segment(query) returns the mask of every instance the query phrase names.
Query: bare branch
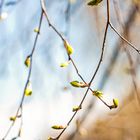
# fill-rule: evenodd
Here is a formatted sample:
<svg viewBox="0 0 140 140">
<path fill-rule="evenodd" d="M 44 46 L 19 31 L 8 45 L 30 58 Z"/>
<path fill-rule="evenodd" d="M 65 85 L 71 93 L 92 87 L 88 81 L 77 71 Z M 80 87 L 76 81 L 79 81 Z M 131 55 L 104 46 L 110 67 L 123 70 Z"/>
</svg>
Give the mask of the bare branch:
<svg viewBox="0 0 140 140">
<path fill-rule="evenodd" d="M 109 23 L 110 26 L 113 31 L 125 42 L 137 52 L 140 54 L 140 50 L 139 50 L 131 43 L 119 33 L 116 29 L 112 24 L 113 23 Z"/>
<path fill-rule="evenodd" d="M 109 11 L 109 0 L 107 0 L 107 21 L 105 30 L 104 35 L 102 46 L 102 49 L 99 61 L 95 71 L 88 85 L 89 85 L 79 105 L 79 108 L 82 108 L 83 103 L 87 95 L 89 90 L 91 90 L 93 93 L 93 91 L 90 87 L 100 67 L 101 63 L 103 59 L 104 49 L 105 49 L 105 45 L 107 34 L 108 29 L 109 25 L 110 14 Z M 45 1 L 43 0 L 41 0 L 41 5 L 46 18 L 50 27 L 52 27 L 52 28 L 62 40 L 63 42 L 66 41 L 59 31 L 53 26 L 48 17 L 45 5 Z M 56 138 L 52 138 L 55 140 L 58 140 L 68 127 L 78 112 L 78 109 L 72 116 L 68 122 L 66 126 Z M 69 59 L 72 63 L 76 71 L 78 76 L 80 77 L 83 82 L 87 84 L 83 78 L 80 74 L 76 65 L 70 55 L 68 55 Z M 110 106 L 99 97 L 98 97 L 105 105 L 111 109 L 113 107 L 111 106 Z"/>
<path fill-rule="evenodd" d="M 41 27 L 41 25 L 43 17 L 43 12 L 42 10 L 39 22 L 39 24 L 38 28 L 39 32 L 36 33 L 36 35 L 33 46 L 32 50 L 29 56 L 30 58 L 30 65 L 27 78 L 24 89 L 20 103 L 18 108 L 14 117 L 16 118 L 14 122 L 13 120 L 5 135 L 2 139 L 3 140 L 5 140 L 8 135 L 13 127 L 19 115 L 20 111 L 21 111 L 21 112 L 20 116 L 21 115 L 20 119 L 21 117 L 21 122 L 18 134 L 17 138 L 18 136 L 19 138 L 19 134 L 22 128 L 22 119 L 23 111 L 22 113 L 23 104 L 25 97 L 25 91 L 29 82 L 31 75 L 32 71 L 32 67 L 33 55 L 35 50 L 39 35 Z"/>
</svg>

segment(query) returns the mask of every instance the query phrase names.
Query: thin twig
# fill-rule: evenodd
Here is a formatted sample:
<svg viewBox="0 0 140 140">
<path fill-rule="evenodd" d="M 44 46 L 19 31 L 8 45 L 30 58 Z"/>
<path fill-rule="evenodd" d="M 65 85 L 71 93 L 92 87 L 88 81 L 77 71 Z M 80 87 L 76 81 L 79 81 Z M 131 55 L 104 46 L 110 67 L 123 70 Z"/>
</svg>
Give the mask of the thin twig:
<svg viewBox="0 0 140 140">
<path fill-rule="evenodd" d="M 106 38 L 109 25 L 110 14 L 109 11 L 109 0 L 107 0 L 107 21 L 105 31 L 103 40 L 102 49 L 99 61 L 95 71 L 88 85 L 88 87 L 79 105 L 79 108 L 82 108 L 82 105 L 87 95 L 89 90 L 93 90 L 90 87 L 98 71 L 100 66 L 103 59 L 103 57 L 105 45 Z M 41 0 L 41 3 L 42 9 L 47 20 L 50 27 L 52 27 L 52 28 L 62 40 L 64 43 L 65 39 L 64 38 L 52 24 L 49 19 L 47 13 L 46 9 L 45 2 L 44 0 Z M 72 116 L 68 122 L 67 125 L 56 138 L 54 138 L 52 139 L 58 140 L 68 127 L 78 112 L 78 109 Z M 80 74 L 77 67 L 74 62 L 70 55 L 69 56 L 68 55 L 69 59 L 72 63 L 76 71 L 78 76 L 81 78 L 84 83 L 86 83 L 82 76 Z M 111 106 L 107 105 L 101 98 L 99 98 L 101 101 L 111 109 Z"/>
<path fill-rule="evenodd" d="M 106 84 L 108 79 L 109 79 L 111 71 L 112 71 L 115 65 L 117 59 L 119 55 L 120 49 L 123 43 L 122 39 L 120 43 L 119 44 L 119 40 L 118 40 L 114 47 L 115 48 L 113 52 L 112 56 L 110 60 L 111 60 L 107 67 L 107 68 L 104 73 L 101 79 L 100 80 L 99 85 L 99 89 L 102 90 L 104 89 L 102 88 L 104 88 Z M 133 7 L 132 10 L 130 10 L 127 21 L 126 22 L 124 25 L 123 32 L 124 35 L 125 33 L 126 35 L 127 29 L 128 31 L 131 26 L 132 22 L 134 22 L 134 18 L 137 12 L 136 8 Z M 96 103 L 92 101 L 94 100 L 91 100 L 86 110 L 86 112 L 85 112 L 80 120 L 80 126 L 84 123 L 91 112 L 92 110 L 93 112 L 93 108 L 95 104 Z M 75 136 L 77 134 L 77 130 L 74 130 L 67 138 L 67 140 L 72 140 Z M 139 56 L 138 57 L 139 59 Z"/>
<path fill-rule="evenodd" d="M 19 113 L 20 109 L 21 111 L 20 117 L 21 115 L 20 119 L 21 117 L 21 122 L 19 132 L 21 131 L 23 120 L 22 122 L 22 117 L 23 113 L 22 112 L 23 104 L 25 97 L 25 91 L 30 80 L 32 69 L 33 54 L 34 54 L 37 42 L 41 27 L 41 25 L 43 17 L 43 11 L 41 11 L 41 14 L 39 22 L 38 30 L 39 30 L 36 34 L 36 35 L 33 46 L 32 50 L 29 56 L 30 58 L 30 65 L 27 78 L 23 92 L 21 100 L 18 108 L 14 117 L 16 118 L 15 121 L 12 122 L 5 135 L 2 139 L 3 140 L 5 140 L 13 127 L 15 123 L 17 118 L 18 118 Z M 18 134 L 19 136 L 19 133 Z"/>
<path fill-rule="evenodd" d="M 140 50 L 138 49 L 131 43 L 124 37 L 120 34 L 112 24 L 110 21 L 109 24 L 112 30 L 125 42 L 137 52 L 139 53 L 137 54 L 140 54 Z"/>
<path fill-rule="evenodd" d="M 65 40 L 63 36 L 61 34 L 55 27 L 53 24 L 52 25 L 48 17 L 46 8 L 45 4 L 46 6 L 45 1 L 46 0 L 41 0 L 41 5 L 43 12 L 43 13 L 45 16 L 47 20 L 49 26 L 52 27 L 52 28 L 58 35 L 63 41 Z"/>
<path fill-rule="evenodd" d="M 131 66 L 130 73 L 132 78 L 132 82 L 134 86 L 134 89 L 136 94 L 136 98 L 138 102 L 139 105 L 140 103 L 140 99 L 137 85 L 136 78 L 136 71 L 134 65 L 133 60 L 131 56 L 130 51 L 122 44 L 124 50 L 127 56 L 129 62 L 130 68 Z M 121 17 L 120 10 L 118 6 L 117 2 L 115 2 L 115 0 L 113 2 L 116 15 L 117 15 L 117 20 L 124 29 L 124 26 L 121 20 L 122 18 Z M 127 35 L 129 30 L 126 32 Z M 134 7 L 136 5 L 135 3 Z"/>
<path fill-rule="evenodd" d="M 87 90 L 91 90 L 93 93 L 93 91 L 90 87 L 91 84 L 93 80 L 94 79 L 97 72 L 99 68 L 103 58 L 103 54 L 104 48 L 102 48 L 102 52 L 100 61 L 94 74 L 89 84 L 87 84 L 87 83 L 79 72 L 79 71 L 74 61 L 70 55 L 68 55 L 69 62 L 70 61 L 71 61 L 73 66 L 75 69 L 77 74 L 83 82 L 87 85 L 88 85 L 89 89 Z M 43 0 L 41 0 L 41 3 L 42 9 L 49 25 L 51 28 L 52 26 L 52 28 L 62 40 L 63 42 L 66 41 L 62 35 L 55 27 L 50 21 L 48 17 L 47 10 L 46 11 L 45 1 Z M 103 46 L 105 45 L 106 36 L 107 32 L 107 29 L 109 24 L 108 24 L 107 25 L 105 31 L 104 43 Z M 103 103 L 108 106 L 111 110 L 112 107 L 106 104 L 105 103 L 104 101 Z M 83 102 L 86 96 L 84 96 L 83 101 L 81 102 Z M 107 18 L 108 22 L 109 23 L 109 18 L 108 19 Z M 103 100 L 102 100 L 99 98 L 102 102 Z M 108 15 L 110 14 L 108 13 L 107 13 Z"/>
<path fill-rule="evenodd" d="M 79 105 L 79 108 L 82 108 L 82 105 L 87 95 L 89 90 L 90 90 L 90 87 L 98 71 L 100 66 L 103 59 L 104 50 L 105 46 L 105 44 L 107 33 L 109 22 L 109 1 L 107 0 L 107 21 L 105 30 L 104 37 L 103 41 L 101 54 L 100 59 L 97 66 L 95 71 L 89 83 L 89 85 L 84 95 L 84 96 L 81 101 Z M 65 131 L 66 129 L 70 124 L 76 115 L 78 111 L 76 111 L 72 116 L 70 120 L 68 121 L 67 126 L 66 128 L 62 130 L 60 134 L 54 139 L 57 139 L 58 140 Z M 78 74 L 78 71 L 76 68 L 77 72 Z"/>
</svg>

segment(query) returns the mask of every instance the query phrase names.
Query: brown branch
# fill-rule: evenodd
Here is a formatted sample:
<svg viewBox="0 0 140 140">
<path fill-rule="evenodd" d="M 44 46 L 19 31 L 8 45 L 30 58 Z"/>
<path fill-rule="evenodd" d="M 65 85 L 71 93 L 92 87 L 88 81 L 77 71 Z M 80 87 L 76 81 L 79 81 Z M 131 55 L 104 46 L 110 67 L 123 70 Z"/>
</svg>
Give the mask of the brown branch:
<svg viewBox="0 0 140 140">
<path fill-rule="evenodd" d="M 73 66 L 75 69 L 77 74 L 84 83 L 88 85 L 91 83 L 95 77 L 96 74 L 98 70 L 103 58 L 103 54 L 104 48 L 102 48 L 102 52 L 100 61 L 96 70 L 89 84 L 87 84 L 83 77 L 82 76 L 79 72 L 79 71 L 74 61 L 70 55 L 68 55 L 69 60 L 71 61 Z M 49 25 L 51 28 L 52 26 L 52 28 L 62 40 L 64 43 L 66 41 L 62 35 L 61 34 L 50 21 L 48 17 L 48 16 L 45 5 L 45 1 L 43 0 L 41 0 L 41 3 L 42 9 Z M 106 36 L 107 32 L 107 29 L 108 27 L 106 27 L 105 31 L 104 44 L 102 45 L 105 45 Z M 91 86 L 88 86 L 91 91 L 93 92 L 93 90 L 89 87 Z M 107 107 L 111 108 L 108 104 Z M 107 19 L 108 21 L 109 24 L 109 18 Z M 106 25 L 108 26 L 110 24 Z M 109 16 L 109 13 L 108 14 Z"/>
<path fill-rule="evenodd" d="M 138 49 L 131 43 L 124 37 L 122 36 L 112 24 L 111 21 L 109 24 L 112 30 L 125 42 L 131 47 L 139 54 L 140 54 L 140 50 Z"/>
<path fill-rule="evenodd" d="M 30 54 L 31 55 L 27 55 L 30 57 L 30 65 L 27 78 L 23 92 L 21 100 L 18 108 L 14 117 L 17 118 L 13 121 L 12 122 L 5 135 L 2 139 L 3 140 L 5 140 L 13 127 L 19 115 L 20 115 L 21 121 L 20 127 L 19 130 L 17 138 L 18 136 L 19 138 L 19 134 L 22 128 L 22 122 L 23 124 L 22 119 L 22 114 L 23 116 L 22 110 L 25 97 L 25 91 L 29 82 L 31 75 L 32 71 L 32 67 L 33 55 L 35 51 L 36 45 L 37 47 L 37 42 L 39 35 L 41 27 L 41 25 L 43 17 L 43 11 L 41 11 L 41 14 L 39 22 L 38 31 L 36 34 L 36 35 L 33 46 L 32 50 Z M 21 114 L 18 113 L 21 111 Z"/>
<path fill-rule="evenodd" d="M 49 26 L 52 27 L 52 28 L 58 35 L 62 40 L 63 42 L 65 40 L 63 36 L 61 34 L 50 21 L 47 14 L 46 5 L 45 7 L 46 3 L 45 5 L 45 0 L 41 0 L 41 5 L 43 12 L 43 13 L 45 16 L 47 20 Z"/>
<path fill-rule="evenodd" d="M 90 89 L 91 84 L 95 77 L 98 71 L 102 61 L 103 57 L 104 50 L 105 46 L 105 44 L 108 28 L 109 26 L 118 34 L 120 38 L 128 44 L 139 53 L 139 50 L 127 40 L 121 35 L 118 32 L 112 25 L 109 19 L 110 15 L 109 8 L 109 0 L 107 0 L 107 22 L 105 30 L 103 43 L 102 48 L 100 59 L 98 63 L 97 67 L 88 85 L 89 85 L 88 88 L 85 93 L 84 96 L 81 101 L 79 105 L 79 108 L 82 108 L 82 105 L 86 97 L 89 90 L 93 91 L 92 90 L 91 87 Z M 43 9 L 45 15 L 48 22 L 49 26 L 53 27 L 52 28 L 58 35 L 62 40 L 63 42 L 66 41 L 61 34 L 50 21 L 48 17 L 45 5 L 45 1 L 43 0 L 41 0 L 42 9 Z M 67 125 L 56 138 L 53 139 L 59 139 L 61 136 L 65 131 L 72 121 L 76 115 L 78 111 L 76 111 L 72 116 L 68 122 Z M 77 74 L 85 84 L 87 84 L 83 78 L 80 74 L 77 67 L 76 66 L 73 60 L 69 54 L 69 57 L 68 55 L 69 59 L 72 63 L 75 69 Z M 111 106 L 109 106 L 100 98 L 99 98 L 103 103 L 111 109 Z"/>
<path fill-rule="evenodd" d="M 89 90 L 91 90 L 93 93 L 93 91 L 90 87 L 100 67 L 101 63 L 103 59 L 104 49 L 105 49 L 105 45 L 107 34 L 108 29 L 109 25 L 110 14 L 109 11 L 109 0 L 107 0 L 107 21 L 105 30 L 104 35 L 102 47 L 102 49 L 99 61 L 95 71 L 88 85 L 88 87 L 78 107 L 81 108 L 82 108 L 83 103 L 87 95 Z M 56 29 L 50 21 L 48 17 L 45 5 L 45 1 L 43 0 L 41 0 L 41 3 L 42 9 L 49 25 L 51 28 L 52 26 L 52 28 L 62 40 L 63 42 L 66 41 L 59 31 Z M 52 138 L 55 140 L 58 140 L 68 127 L 78 112 L 78 109 L 72 116 L 68 122 L 66 126 L 56 138 Z M 71 61 L 75 69 L 77 74 L 81 79 L 83 82 L 87 84 L 79 72 L 77 67 L 70 55 L 68 55 L 69 60 Z M 105 105 L 111 109 L 113 107 L 111 106 L 110 106 L 99 97 L 98 97 Z"/>
<path fill-rule="evenodd" d="M 134 65 L 133 60 L 131 56 L 130 51 L 122 44 L 124 50 L 127 56 L 129 62 L 130 68 L 131 66 L 130 72 L 132 80 L 132 81 L 136 95 L 136 98 L 138 102 L 139 105 L 140 103 L 140 99 L 137 85 L 136 78 L 136 71 Z M 124 28 L 124 26 L 121 20 L 122 18 L 121 17 L 120 10 L 116 1 L 114 0 L 113 2 L 115 11 L 117 18 L 118 21 L 123 28 Z M 126 33 L 128 36 L 129 29 L 128 29 Z M 135 3 L 134 8 L 136 5 Z"/>
<path fill-rule="evenodd" d="M 115 49 L 110 60 L 111 60 L 107 67 L 107 68 L 104 73 L 100 82 L 99 81 L 99 85 L 101 85 L 99 89 L 102 90 L 107 82 L 108 78 L 109 80 L 110 74 L 114 67 L 120 51 L 120 49 L 123 43 L 122 39 L 120 43 L 119 44 L 119 40 L 118 40 L 114 47 Z M 127 29 L 128 31 L 131 26 L 132 22 L 134 22 L 134 18 L 135 18 L 137 12 L 136 8 L 133 7 L 132 10 L 130 10 L 127 21 L 126 22 L 124 25 L 123 31 L 123 35 L 126 34 L 127 31 L 128 33 Z M 92 99 L 87 107 L 86 111 L 82 116 L 80 120 L 80 126 L 84 123 L 91 112 L 92 110 L 93 112 L 93 108 L 95 104 L 95 101 L 94 103 Z M 77 130 L 75 130 L 65 139 L 70 140 L 72 140 L 76 135 L 77 134 Z M 139 56 L 138 57 L 139 59 Z M 138 67 L 138 64 L 137 65 Z M 111 70 L 110 69 L 111 67 Z"/>
<path fill-rule="evenodd" d="M 62 40 L 63 42 L 66 41 L 62 35 L 55 27 L 50 21 L 48 17 L 45 5 L 45 1 L 43 0 L 41 0 L 41 4 L 42 10 L 39 25 L 39 32 L 37 32 L 33 47 L 31 54 L 29 55 L 30 59 L 30 64 L 31 62 L 29 69 L 28 76 L 25 85 L 24 90 L 19 107 L 18 108 L 15 117 L 16 119 L 19 115 L 20 110 L 21 111 L 21 115 L 20 113 L 21 118 L 21 122 L 19 131 L 18 136 L 20 136 L 20 132 L 22 127 L 22 117 L 23 113 L 22 112 L 23 104 L 25 97 L 25 91 L 29 82 L 31 76 L 32 68 L 33 55 L 36 47 L 37 39 L 38 41 L 38 36 L 40 31 L 42 19 L 44 14 L 47 20 L 49 26 L 52 27 L 52 28 Z M 88 85 L 88 87 L 79 105 L 80 108 L 82 108 L 83 103 L 87 95 L 89 90 L 93 91 L 90 87 L 101 65 L 101 63 L 103 59 L 104 52 L 106 39 L 107 35 L 108 28 L 109 26 L 118 34 L 120 38 L 128 44 L 139 53 L 140 53 L 140 50 L 139 50 L 132 44 L 120 34 L 118 32 L 110 22 L 109 2 L 109 0 L 107 0 L 107 21 L 104 36 L 102 47 L 100 58 L 98 64 L 94 73 Z M 76 115 L 78 111 L 76 111 L 72 116 L 70 120 L 68 121 L 67 126 L 67 127 L 62 130 L 62 132 L 54 139 L 59 139 L 61 136 L 65 131 L 72 121 Z M 71 61 L 78 75 L 81 79 L 83 82 L 87 84 L 83 78 L 80 74 L 77 67 L 74 62 L 70 55 L 68 55 L 69 60 Z M 3 140 L 5 140 L 5 139 L 8 135 L 14 125 L 16 121 L 17 120 L 13 121 L 8 130 L 6 134 L 3 138 Z M 111 109 L 111 106 L 110 106 L 99 97 L 98 97 L 103 103 Z"/>
</svg>

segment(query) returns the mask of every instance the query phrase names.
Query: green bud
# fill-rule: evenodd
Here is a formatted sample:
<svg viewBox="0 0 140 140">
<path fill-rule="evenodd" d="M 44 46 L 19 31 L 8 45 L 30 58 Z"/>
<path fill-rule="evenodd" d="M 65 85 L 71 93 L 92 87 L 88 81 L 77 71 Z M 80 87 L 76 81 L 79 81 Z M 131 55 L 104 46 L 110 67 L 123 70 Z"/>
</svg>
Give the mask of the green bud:
<svg viewBox="0 0 140 140">
<path fill-rule="evenodd" d="M 114 107 L 117 108 L 119 104 L 119 103 L 118 99 L 113 99 Z"/>
<path fill-rule="evenodd" d="M 68 62 L 61 63 L 60 66 L 61 67 L 67 67 L 70 63 L 70 61 L 66 61 Z"/>
<path fill-rule="evenodd" d="M 72 111 L 74 112 L 80 110 L 82 108 L 78 106 L 74 106 L 76 107 L 73 107 Z"/>
<path fill-rule="evenodd" d="M 14 117 L 10 117 L 10 119 L 9 117 L 10 121 L 15 121 L 16 119 L 15 115 Z"/>
<path fill-rule="evenodd" d="M 25 95 L 27 96 L 31 96 L 32 92 L 32 87 L 30 82 L 28 82 L 27 86 L 24 92 Z"/>
<path fill-rule="evenodd" d="M 73 81 L 69 83 L 74 87 L 82 87 L 80 88 L 88 87 L 88 85 L 82 82 L 77 81 Z"/>
<path fill-rule="evenodd" d="M 87 3 L 87 5 L 92 6 L 97 5 L 103 0 L 91 0 L 91 1 Z"/>
<path fill-rule="evenodd" d="M 64 45 L 69 56 L 70 55 L 73 53 L 73 49 L 71 45 L 66 41 L 64 41 Z"/>
<path fill-rule="evenodd" d="M 27 56 L 27 57 L 24 63 L 26 66 L 26 67 L 30 67 L 31 62 L 30 57 L 31 56 Z"/>
<path fill-rule="evenodd" d="M 65 127 L 61 125 L 55 125 L 53 126 L 52 127 L 52 128 L 58 130 L 66 128 Z"/>
<path fill-rule="evenodd" d="M 104 96 L 103 95 L 102 91 L 96 90 L 97 91 L 93 91 L 93 95 L 100 98 Z"/>
<path fill-rule="evenodd" d="M 40 32 L 38 28 L 36 28 L 35 27 L 34 32 L 39 34 Z"/>
</svg>

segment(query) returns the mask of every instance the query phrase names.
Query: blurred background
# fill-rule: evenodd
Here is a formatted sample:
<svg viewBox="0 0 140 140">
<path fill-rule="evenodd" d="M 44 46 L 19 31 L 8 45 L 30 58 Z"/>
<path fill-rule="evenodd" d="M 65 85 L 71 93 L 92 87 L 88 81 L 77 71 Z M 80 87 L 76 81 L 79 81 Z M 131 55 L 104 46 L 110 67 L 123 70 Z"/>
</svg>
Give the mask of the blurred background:
<svg viewBox="0 0 140 140">
<path fill-rule="evenodd" d="M 106 45 L 103 61 L 99 70 L 91 86 L 95 90 L 101 90 L 103 93 L 103 98 L 108 104 L 112 104 L 112 98 L 118 98 L 119 102 L 119 108 L 110 111 L 104 104 L 89 92 L 81 110 L 80 110 L 70 126 L 61 138 L 65 140 L 140 140 L 140 125 L 139 121 L 140 117 L 140 91 L 139 86 L 140 72 L 139 70 L 140 58 L 139 54 L 120 39 L 113 30 L 109 28 L 107 36 Z M 31 77 L 33 92 L 32 96 L 25 98 L 23 109 L 23 126 L 20 140 L 47 140 L 48 136 L 56 137 L 61 131 L 51 129 L 51 126 L 57 124 L 65 125 L 73 114 L 72 110 L 73 106 L 79 105 L 86 89 L 74 88 L 69 83 L 74 80 L 80 80 L 71 64 L 66 68 L 61 68 L 60 63 L 67 61 L 67 56 L 61 40 L 53 30 L 49 26 L 44 16 L 37 46 L 33 59 L 33 65 Z M 0 138 L 1 140 L 11 123 L 9 117 L 14 115 L 19 105 L 27 77 L 28 71 L 24 64 L 25 59 L 31 52 L 33 45 L 35 36 L 34 29 L 38 26 L 41 10 L 40 0 L 0 0 L 0 88 Z M 87 5 L 87 0 L 46 0 L 46 6 L 50 20 L 55 27 L 61 32 L 74 48 L 74 52 L 72 56 L 81 74 L 86 81 L 89 82 L 95 70 L 99 60 L 105 27 L 106 21 L 106 1 L 104 0 L 97 6 L 91 7 Z M 140 27 L 140 0 L 112 0 L 110 3 L 110 18 L 112 23 L 116 29 L 139 49 Z M 19 123 L 17 119 L 14 127 L 7 137 L 8 140 L 16 136 L 19 128 Z"/>
</svg>

